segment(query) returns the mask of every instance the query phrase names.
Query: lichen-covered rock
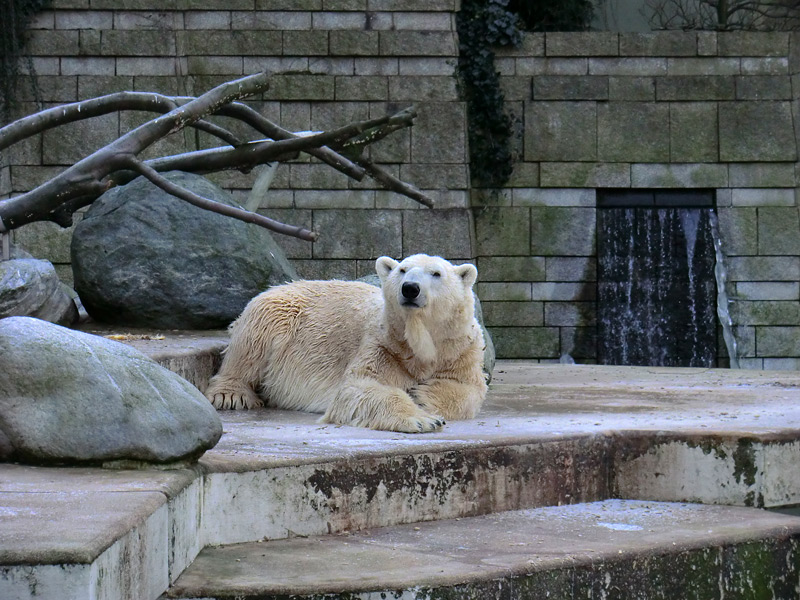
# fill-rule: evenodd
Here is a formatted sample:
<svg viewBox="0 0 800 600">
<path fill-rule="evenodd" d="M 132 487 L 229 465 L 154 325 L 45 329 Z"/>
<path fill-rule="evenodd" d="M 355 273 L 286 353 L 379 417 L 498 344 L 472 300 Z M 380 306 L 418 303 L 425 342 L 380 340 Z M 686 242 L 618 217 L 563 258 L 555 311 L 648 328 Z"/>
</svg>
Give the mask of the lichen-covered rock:
<svg viewBox="0 0 800 600">
<path fill-rule="evenodd" d="M 200 392 L 185 380 L 157 364 L 135 349 L 124 344 L 27 317 L 8 317 L 0 322 L 0 459 L 36 463 L 102 463 L 112 461 L 139 461 L 163 463 L 193 459 L 215 445 L 222 433 L 221 422 L 215 410 Z"/>
<path fill-rule="evenodd" d="M 117 325 L 169 329 L 206 329 L 224 327 L 237 317 L 250 299 L 270 286 L 295 279 L 297 275 L 280 248 L 265 229 L 198 208 L 166 193 L 141 177 L 126 185 L 112 189 L 95 201 L 74 232 L 71 249 L 75 288 L 89 314 L 98 321 Z M 170 172 L 163 175 L 169 180 L 204 197 L 230 205 L 236 205 L 230 194 L 202 177 L 188 173 Z"/>
<path fill-rule="evenodd" d="M 52 264 L 47 261 L 28 258 L 15 258 L 7 261 L 0 261 L 0 318 L 12 316 L 29 316 L 64 325 L 73 325 L 78 319 L 78 310 L 58 277 Z"/>
</svg>

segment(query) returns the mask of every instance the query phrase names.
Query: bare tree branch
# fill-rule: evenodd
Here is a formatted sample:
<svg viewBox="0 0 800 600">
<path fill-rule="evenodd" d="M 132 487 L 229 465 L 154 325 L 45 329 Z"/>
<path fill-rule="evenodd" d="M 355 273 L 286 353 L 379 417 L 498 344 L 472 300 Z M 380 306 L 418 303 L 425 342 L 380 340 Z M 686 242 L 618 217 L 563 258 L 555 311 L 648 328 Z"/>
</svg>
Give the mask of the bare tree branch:
<svg viewBox="0 0 800 600">
<path fill-rule="evenodd" d="M 195 99 L 186 96 L 170 97 L 155 93 L 125 91 L 51 108 L 18 120 L 0 129 L 0 150 L 22 140 L 47 130 L 64 124 L 123 110 L 133 110 L 166 113 Z M 275 139 L 285 139 L 295 136 L 270 121 L 249 106 L 238 103 L 233 103 L 214 113 L 238 119 L 247 124 L 260 133 Z M 364 170 L 345 158 L 328 149 L 318 148 L 308 152 L 353 178 L 360 181 L 364 176 Z M 245 143 L 225 129 L 201 119 L 192 125 L 234 146 Z"/>
<path fill-rule="evenodd" d="M 166 135 L 198 121 L 224 104 L 266 89 L 269 83 L 264 72 L 220 85 L 182 106 L 177 107 L 169 112 L 136 128 L 78 162 L 50 180 L 25 194 L 0 201 L 0 231 L 13 229 L 30 222 L 41 219 L 42 214 L 48 215 L 57 211 L 61 205 L 82 196 L 102 193 L 111 183 L 105 177 L 125 164 L 128 156 L 136 155 Z"/>
<path fill-rule="evenodd" d="M 433 200 L 415 187 L 399 180 L 367 159 L 354 160 L 363 174 L 355 179 L 361 180 L 365 171 L 369 173 L 372 178 L 388 189 L 404 195 L 430 208 L 434 205 Z M 269 121 L 249 107 L 240 103 L 232 103 L 219 111 L 219 115 L 235 116 L 244 120 L 253 119 L 248 123 L 265 135 L 277 140 L 295 138 L 297 136 Z M 331 165 L 325 154 L 332 151 L 328 148 L 319 148 L 318 151 L 305 151 Z M 352 149 L 347 151 L 348 156 L 362 149 L 367 144 L 354 142 Z M 377 133 L 370 133 L 366 130 L 364 135 L 376 135 L 368 144 L 390 133 L 396 129 L 388 130 L 384 129 L 381 136 L 377 137 Z M 344 160 L 340 155 L 333 152 L 334 156 Z M 386 124 L 382 127 L 392 127 L 392 125 Z"/>
<path fill-rule="evenodd" d="M 434 201 L 428 196 L 412 185 L 402 181 L 375 165 L 369 159 L 359 159 L 358 164 L 366 169 L 369 175 L 388 189 L 404 195 L 420 203 L 429 208 L 434 208 Z"/>
<path fill-rule="evenodd" d="M 63 124 L 120 110 L 135 110 L 156 112 L 162 115 L 139 126 L 78 162 L 47 182 L 22 195 L 0 201 L 0 233 L 37 220 L 51 220 L 63 226 L 70 225 L 74 211 L 90 204 L 105 191 L 142 175 L 165 191 L 199 207 L 267 228 L 280 233 L 313 241 L 319 235 L 304 228 L 283 224 L 255 213 L 214 202 L 170 182 L 158 173 L 170 170 L 206 173 L 229 169 L 248 171 L 258 165 L 295 158 L 300 152 L 306 152 L 359 180 L 367 173 L 383 186 L 430 207 L 434 202 L 417 188 L 398 179 L 361 156 L 366 146 L 402 128 L 411 126 L 416 115 L 414 109 L 406 109 L 396 114 L 352 123 L 335 129 L 300 137 L 276 125 L 237 99 L 265 89 L 268 85 L 266 74 L 262 73 L 220 85 L 196 98 L 167 96 L 137 92 L 122 92 L 49 109 L 19 120 L 0 130 L 0 149 L 43 131 Z M 187 126 L 196 127 L 225 141 L 231 146 L 191 152 L 144 161 L 137 156 L 156 141 Z M 238 119 L 269 139 L 243 141 L 226 129 L 204 119 L 208 114 Z M 350 157 L 338 154 L 340 149 Z"/>
<path fill-rule="evenodd" d="M 257 165 L 292 158 L 300 152 L 309 152 L 324 144 L 335 143 L 343 138 L 362 131 L 369 132 L 371 143 L 400 128 L 410 126 L 416 113 L 407 109 L 395 115 L 350 124 L 343 127 L 313 135 L 300 137 L 295 136 L 279 141 L 266 140 L 252 141 L 234 148 L 222 147 L 179 154 L 145 161 L 146 164 L 158 172 L 177 170 L 198 173 L 206 173 L 232 169 L 249 169 Z M 432 200 L 412 186 L 401 181 L 378 168 L 369 161 L 358 159 L 362 172 L 367 172 L 387 188 L 410 197 L 428 206 L 432 206 Z M 114 182 L 118 185 L 133 178 L 128 176 L 119 177 L 115 176 Z"/>
<path fill-rule="evenodd" d="M 99 97 L 51 108 L 20 119 L 0 129 L 0 150 L 22 140 L 42 132 L 68 123 L 99 116 L 123 110 L 132 110 L 165 113 L 178 108 L 179 104 L 172 98 L 157 93 L 131 92 L 126 91 L 114 93 Z M 198 129 L 205 131 L 233 145 L 243 143 L 240 139 L 222 127 L 200 119 L 193 125 Z"/>
<path fill-rule="evenodd" d="M 695 29 L 728 31 L 739 30 L 760 31 L 783 30 L 800 30 L 800 3 L 796 0 L 646 0 L 646 5 L 650 12 L 650 24 L 655 29 Z"/>
<path fill-rule="evenodd" d="M 246 123 L 262 134 L 274 140 L 281 140 L 299 137 L 272 122 L 250 107 L 241 103 L 235 102 L 221 108 L 216 114 L 236 118 Z M 364 169 L 358 166 L 348 159 L 327 148 L 314 148 L 307 151 L 311 155 L 358 181 L 362 180 L 365 174 Z"/>
</svg>

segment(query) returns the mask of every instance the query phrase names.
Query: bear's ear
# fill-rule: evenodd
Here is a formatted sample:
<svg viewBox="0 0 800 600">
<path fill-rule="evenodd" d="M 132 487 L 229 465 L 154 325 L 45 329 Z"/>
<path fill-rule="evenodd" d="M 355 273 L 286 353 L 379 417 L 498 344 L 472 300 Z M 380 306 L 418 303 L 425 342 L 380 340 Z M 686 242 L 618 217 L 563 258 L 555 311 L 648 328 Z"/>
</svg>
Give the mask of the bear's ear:
<svg viewBox="0 0 800 600">
<path fill-rule="evenodd" d="M 471 288 L 474 284 L 476 282 L 478 273 L 476 267 L 473 265 L 468 263 L 454 267 L 455 272 L 462 280 L 465 286 Z"/>
<path fill-rule="evenodd" d="M 377 259 L 375 265 L 377 273 L 381 281 L 385 280 L 385 279 L 389 274 L 399 263 L 395 260 L 388 256 L 384 256 Z"/>
</svg>

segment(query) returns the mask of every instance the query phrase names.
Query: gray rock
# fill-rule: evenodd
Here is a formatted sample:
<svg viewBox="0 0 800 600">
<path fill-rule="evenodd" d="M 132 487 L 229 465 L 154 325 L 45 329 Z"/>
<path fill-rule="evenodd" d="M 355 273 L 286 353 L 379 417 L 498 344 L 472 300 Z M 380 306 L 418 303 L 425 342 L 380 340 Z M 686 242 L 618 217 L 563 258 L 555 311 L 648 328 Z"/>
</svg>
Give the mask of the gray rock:
<svg viewBox="0 0 800 600">
<path fill-rule="evenodd" d="M 295 279 L 296 273 L 277 244 L 265 229 L 195 207 L 162 191 L 141 177 L 126 185 L 112 189 L 96 200 L 74 231 L 71 250 L 75 287 L 88 313 L 98 321 L 119 325 L 173 329 L 206 329 L 224 327 L 237 317 L 250 299 L 270 286 Z M 163 174 L 169 180 L 204 197 L 235 206 L 230 194 L 200 176 L 179 172 Z"/>
<path fill-rule="evenodd" d="M 483 370 L 487 377 L 487 382 L 491 381 L 493 371 L 496 361 L 496 354 L 493 342 L 490 334 L 484 324 L 482 310 L 479 298 L 473 291 L 473 295 L 475 302 L 475 316 L 482 330 L 484 338 L 485 344 L 483 366 Z M 377 287 L 381 287 L 380 277 L 376 274 L 371 274 L 360 278 L 357 280 Z"/>
<path fill-rule="evenodd" d="M 78 319 L 78 309 L 60 281 L 52 264 L 47 261 L 28 258 L 14 258 L 7 261 L 0 261 L 0 318 L 11 316 L 29 316 L 64 325 L 74 324 Z"/>
<path fill-rule="evenodd" d="M 477 295 L 473 292 L 475 303 L 475 316 L 482 330 L 485 343 L 483 369 L 487 376 L 487 383 L 491 382 L 493 370 L 496 362 L 496 353 L 492 338 L 484 323 L 481 304 Z"/>
<path fill-rule="evenodd" d="M 139 461 L 163 463 L 193 459 L 216 444 L 222 433 L 221 421 L 212 406 L 200 392 L 185 380 L 157 364 L 130 346 L 28 317 L 11 317 L 0 320 L 0 418 L 0 459 L 37 463 L 102 463 L 110 461 Z"/>
<path fill-rule="evenodd" d="M 28 258 L 26 259 L 35 258 L 31 254 L 26 251 L 20 246 L 17 244 L 15 244 L 10 246 L 10 259 L 19 259 Z"/>
</svg>

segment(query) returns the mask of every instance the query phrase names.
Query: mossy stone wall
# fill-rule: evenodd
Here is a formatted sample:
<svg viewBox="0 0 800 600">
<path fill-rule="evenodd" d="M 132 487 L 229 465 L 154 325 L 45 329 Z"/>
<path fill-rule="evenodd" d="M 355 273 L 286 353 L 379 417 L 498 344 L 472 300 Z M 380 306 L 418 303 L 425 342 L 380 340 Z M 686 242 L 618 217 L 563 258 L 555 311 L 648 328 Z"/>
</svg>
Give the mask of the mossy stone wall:
<svg viewBox="0 0 800 600">
<path fill-rule="evenodd" d="M 800 37 L 790 33 L 657 32 L 648 34 L 607 32 L 527 34 L 519 48 L 498 50 L 496 64 L 515 129 L 514 149 L 519 159 L 507 187 L 500 190 L 474 189 L 469 176 L 465 105 L 459 98 L 455 70 L 457 58 L 456 0 L 303 0 L 169 1 L 55 0 L 52 10 L 41 13 L 31 27 L 28 47 L 47 106 L 126 89 L 197 94 L 220 82 L 264 69 L 274 72 L 271 88 L 251 103 L 264 114 L 292 130 L 318 130 L 415 104 L 420 112 L 416 126 L 372 147 L 371 158 L 434 196 L 438 207 L 432 212 L 369 181 L 356 183 L 325 167 L 302 159 L 281 166 L 260 211 L 272 217 L 320 229 L 324 236 L 314 244 L 284 238 L 278 239 L 302 276 L 354 278 L 371 273 L 376 256 L 427 252 L 476 262 L 480 273 L 478 290 L 500 356 L 551 361 L 566 353 L 585 363 L 595 360 L 596 192 L 598 188 L 713 188 L 729 265 L 733 317 L 746 367 L 800 369 L 800 284 L 800 218 L 796 196 Z M 140 114 L 120 113 L 52 131 L 14 147 L 0 167 L 0 195 L 26 191 L 87 152 L 143 121 Z M 15 239 L 38 256 L 53 261 L 69 281 L 69 232 L 51 224 L 34 224 L 15 231 Z M 207 135 L 191 133 L 159 142 L 153 154 L 213 145 Z M 223 173 L 212 178 L 244 199 L 252 184 L 253 174 Z M 23 78 L 17 87 L 22 112 L 35 110 L 30 80 Z"/>
</svg>

